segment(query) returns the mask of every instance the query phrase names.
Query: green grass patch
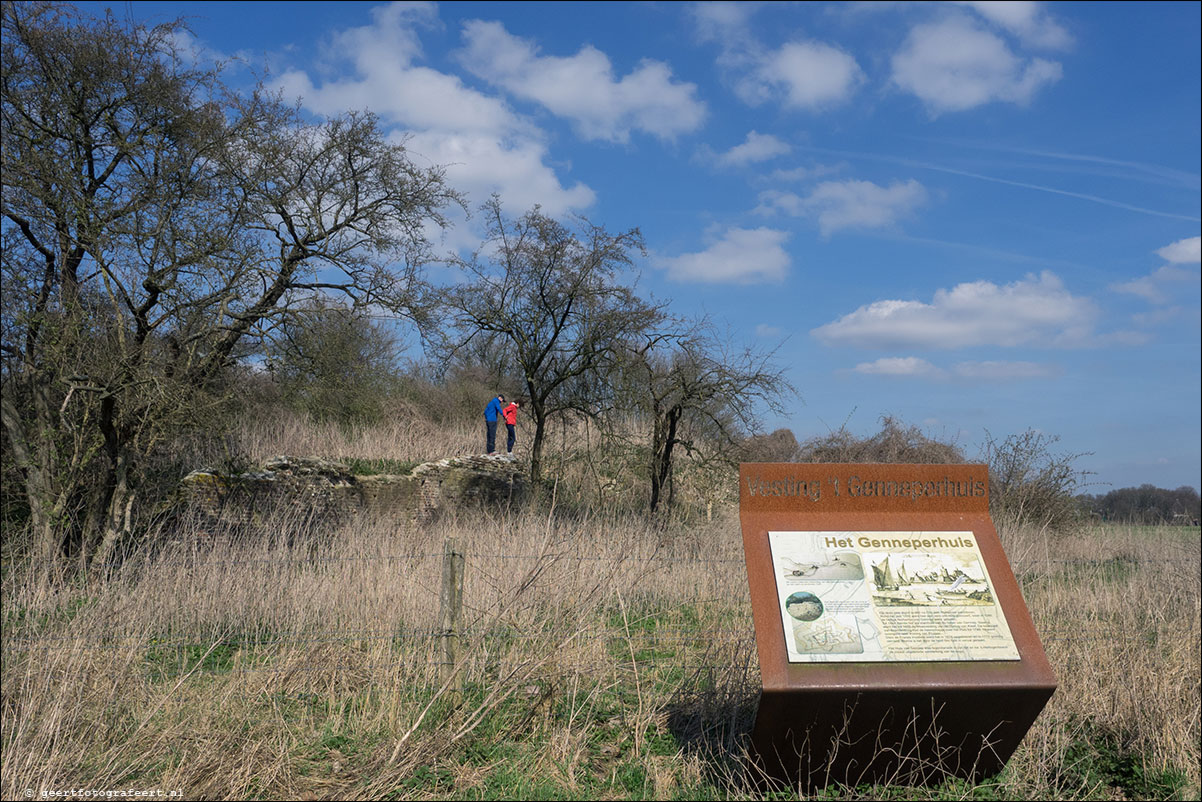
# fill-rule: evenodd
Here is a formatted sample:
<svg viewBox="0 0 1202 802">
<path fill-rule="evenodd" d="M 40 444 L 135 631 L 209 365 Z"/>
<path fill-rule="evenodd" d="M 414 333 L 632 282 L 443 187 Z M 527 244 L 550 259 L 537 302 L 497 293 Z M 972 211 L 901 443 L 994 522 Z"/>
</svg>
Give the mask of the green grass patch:
<svg viewBox="0 0 1202 802">
<path fill-rule="evenodd" d="M 701 613 L 696 604 L 663 605 L 648 601 L 636 601 L 626 604 L 624 610 L 621 605 L 613 604 L 606 613 L 606 625 L 618 632 L 629 630 L 632 634 L 637 632 L 650 633 L 665 630 L 684 632 L 701 632 Z"/>
<path fill-rule="evenodd" d="M 454 776 L 447 768 L 420 766 L 411 775 L 403 780 L 394 794 L 386 795 L 385 799 L 408 796 L 415 792 L 431 794 L 443 798 L 454 788 Z"/>
<path fill-rule="evenodd" d="M 1119 555 L 1105 559 L 1093 560 L 1081 560 L 1067 564 L 1055 581 L 1067 583 L 1093 585 L 1100 583 L 1111 584 L 1125 583 L 1140 570 L 1139 562 Z"/>
<path fill-rule="evenodd" d="M 34 611 L 27 608 L 19 608 L 8 611 L 3 618 L 3 627 L 6 637 L 21 636 L 28 636 L 44 632 L 50 629 L 67 625 L 96 600 L 89 596 L 76 596 L 49 611 Z"/>
<path fill-rule="evenodd" d="M 235 659 L 240 649 L 237 644 L 225 643 L 211 644 L 192 643 L 188 644 L 152 645 L 147 649 L 146 660 L 152 679 L 159 681 L 165 681 L 193 672 L 212 674 L 220 674 L 227 673 L 233 669 Z"/>
<path fill-rule="evenodd" d="M 1100 793 L 1115 798 L 1169 800 L 1187 799 L 1188 781 L 1184 773 L 1174 769 L 1151 766 L 1121 733 L 1087 721 L 1066 753 L 1058 776 L 1053 779 L 1053 786 L 1068 792 Z M 1122 793 L 1123 797 L 1113 796 L 1116 790 Z"/>
<path fill-rule="evenodd" d="M 464 789 L 451 798 L 473 800 L 508 800 L 519 799 L 542 800 L 573 800 L 594 798 L 591 793 L 570 790 L 552 780 L 523 771 L 521 767 L 503 765 L 490 774 L 480 786 Z"/>
</svg>

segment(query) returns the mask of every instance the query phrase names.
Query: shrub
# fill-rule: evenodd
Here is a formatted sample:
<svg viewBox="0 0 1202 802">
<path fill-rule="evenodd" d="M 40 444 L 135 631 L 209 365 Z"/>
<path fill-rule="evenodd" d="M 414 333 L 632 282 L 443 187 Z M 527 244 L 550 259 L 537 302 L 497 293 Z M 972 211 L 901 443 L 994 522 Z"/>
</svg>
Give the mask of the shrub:
<svg viewBox="0 0 1202 802">
<path fill-rule="evenodd" d="M 390 410 L 390 397 L 396 389 L 400 372 L 396 362 L 398 339 L 393 330 L 353 309 L 330 301 L 317 300 L 296 310 L 275 332 L 268 355 L 267 366 L 279 387 L 281 400 L 294 409 L 308 414 L 318 421 L 330 421 L 342 424 L 381 422 Z"/>
<path fill-rule="evenodd" d="M 1074 496 L 1087 474 L 1075 468 L 1075 460 L 1088 454 L 1057 453 L 1052 450 L 1060 438 L 1029 429 L 1023 433 L 1011 435 L 1000 441 L 987 432 L 983 457 L 989 467 L 991 512 L 998 521 L 1027 524 L 1054 530 L 1063 530 L 1079 520 L 1082 511 Z"/>
<path fill-rule="evenodd" d="M 955 443 L 943 442 L 925 435 L 917 426 L 909 425 L 891 416 L 882 416 L 880 420 L 882 428 L 877 434 L 861 438 L 848 431 L 845 425 L 829 434 L 808 439 L 800 447 L 800 461 L 815 463 L 898 463 L 955 464 L 967 462 L 963 453 Z"/>
<path fill-rule="evenodd" d="M 749 462 L 796 462 L 801 461 L 801 448 L 793 432 L 787 428 L 780 428 L 769 434 L 750 436 L 741 445 L 741 453 L 742 461 Z"/>
</svg>

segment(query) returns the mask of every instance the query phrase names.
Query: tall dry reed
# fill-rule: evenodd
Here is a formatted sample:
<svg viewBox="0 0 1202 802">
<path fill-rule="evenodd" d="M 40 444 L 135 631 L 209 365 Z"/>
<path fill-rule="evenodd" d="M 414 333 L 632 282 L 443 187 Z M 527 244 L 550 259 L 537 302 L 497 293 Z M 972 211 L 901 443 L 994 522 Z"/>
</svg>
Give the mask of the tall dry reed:
<svg viewBox="0 0 1202 802">
<path fill-rule="evenodd" d="M 697 654 L 738 641 L 749 647 L 746 620 L 731 620 L 731 600 L 738 600 L 739 551 L 713 531 L 668 539 L 642 521 L 499 513 L 447 521 L 414 534 L 383 521 L 359 522 L 332 533 L 311 533 L 285 514 L 255 532 L 215 539 L 205 531 L 175 532 L 175 542 L 131 560 L 107 577 L 61 584 L 46 579 L 31 565 L 11 567 L 4 580 L 3 796 L 76 787 L 184 789 L 189 798 L 287 797 L 304 793 L 359 795 L 392 792 L 419 766 L 442 760 L 464 748 L 481 722 L 543 716 L 551 706 L 568 706 L 567 722 L 558 723 L 547 765 L 566 766 L 565 783 L 584 757 L 596 696 L 635 682 L 635 708 L 617 715 L 638 741 L 651 719 L 664 716 L 662 688 L 639 688 L 645 645 L 674 647 L 711 638 Z M 438 600 L 443 543 L 452 536 L 468 557 L 459 675 L 475 694 L 470 702 L 451 703 L 439 675 Z M 298 756 L 342 739 L 371 744 L 351 775 L 314 781 Z M 682 672 L 704 668 L 701 659 L 681 657 Z M 687 618 L 671 624 L 682 603 L 690 609 Z M 700 564 L 721 565 L 720 571 L 697 570 Z"/>
<path fill-rule="evenodd" d="M 573 509 L 465 510 L 416 532 L 376 518 L 320 532 L 288 510 L 249 529 L 222 529 L 200 522 L 154 536 L 112 573 L 63 580 L 18 560 L 6 563 L 0 582 L 3 631 L 0 702 L 0 796 L 9 799 L 74 788 L 182 791 L 187 798 L 444 798 L 448 796 L 762 797 L 766 790 L 738 762 L 756 699 L 758 675 L 736 512 L 719 492 L 686 491 L 715 503 L 713 521 L 673 526 L 621 511 L 638 492 L 628 452 L 594 446 L 590 431 L 551 440 L 555 494 L 574 495 Z M 1199 540 L 1196 530 L 1083 527 L 1067 534 L 1003 525 L 1002 538 L 1061 686 L 1002 776 L 986 788 L 829 790 L 828 797 L 1118 798 L 1127 773 L 1179 778 L 1184 796 L 1199 794 Z M 436 428 L 414 419 L 365 430 L 326 428 L 282 418 L 242 430 L 239 449 L 257 461 L 278 453 L 411 461 L 482 450 L 482 427 Z M 444 681 L 438 620 L 442 551 L 451 537 L 467 558 L 463 630 L 452 681 Z M 596 456 L 591 464 L 571 457 L 583 445 Z M 775 799 L 801 792 L 774 788 Z"/>
</svg>

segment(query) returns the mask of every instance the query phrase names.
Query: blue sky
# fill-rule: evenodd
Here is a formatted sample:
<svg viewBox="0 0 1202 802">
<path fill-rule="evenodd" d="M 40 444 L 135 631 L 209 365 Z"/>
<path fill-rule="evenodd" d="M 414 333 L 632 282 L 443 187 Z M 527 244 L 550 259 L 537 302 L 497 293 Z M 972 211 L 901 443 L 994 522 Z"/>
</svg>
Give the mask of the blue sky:
<svg viewBox="0 0 1202 802">
<path fill-rule="evenodd" d="M 495 191 L 515 216 L 537 203 L 554 215 L 582 214 L 614 231 L 639 226 L 649 245 L 639 285 L 683 315 L 709 314 L 739 341 L 777 350 L 801 396 L 767 426 L 790 426 L 801 440 L 841 425 L 869 434 L 882 414 L 895 415 L 976 455 L 987 431 L 998 437 L 1032 428 L 1053 435 L 1095 475 L 1093 492 L 1143 483 L 1200 486 L 1200 29 L 1199 3 L 446 3 L 133 3 L 79 5 L 152 22 L 187 16 L 194 36 L 181 42 L 202 57 L 238 57 L 228 79 L 248 81 L 253 67 L 315 114 L 369 107 L 421 160 L 446 165 L 449 179 L 477 205 Z M 460 220 L 441 246 L 449 250 L 479 244 L 477 222 Z"/>
</svg>

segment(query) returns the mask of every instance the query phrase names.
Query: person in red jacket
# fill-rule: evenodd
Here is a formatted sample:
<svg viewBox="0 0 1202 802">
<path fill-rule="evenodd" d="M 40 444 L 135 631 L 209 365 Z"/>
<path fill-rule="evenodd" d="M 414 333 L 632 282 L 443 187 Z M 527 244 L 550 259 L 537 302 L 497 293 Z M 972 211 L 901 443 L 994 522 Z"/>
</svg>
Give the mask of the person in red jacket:
<svg viewBox="0 0 1202 802">
<path fill-rule="evenodd" d="M 504 418 L 507 429 L 507 453 L 512 454 L 516 438 L 516 420 L 517 412 L 520 406 L 519 402 L 515 400 L 502 410 L 502 414 Z"/>
</svg>

